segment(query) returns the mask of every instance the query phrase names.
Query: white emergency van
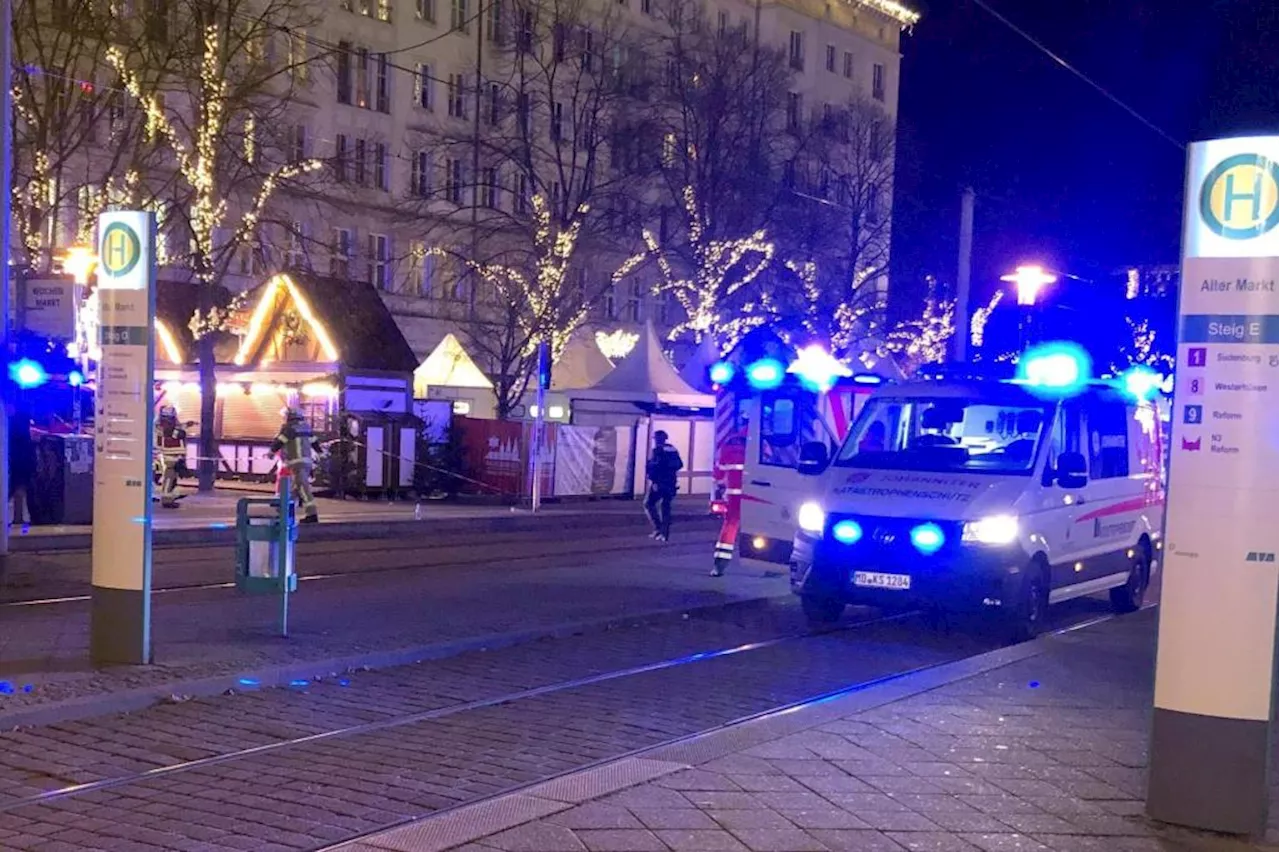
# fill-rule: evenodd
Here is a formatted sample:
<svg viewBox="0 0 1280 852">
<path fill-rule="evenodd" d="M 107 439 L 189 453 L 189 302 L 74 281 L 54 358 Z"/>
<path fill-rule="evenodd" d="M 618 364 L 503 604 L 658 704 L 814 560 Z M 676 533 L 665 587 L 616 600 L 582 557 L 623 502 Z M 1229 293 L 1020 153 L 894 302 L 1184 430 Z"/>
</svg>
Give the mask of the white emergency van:
<svg viewBox="0 0 1280 852">
<path fill-rule="evenodd" d="M 1163 456 L 1156 407 L 1110 384 L 1091 383 L 1064 399 L 1045 398 L 1039 388 L 1009 381 L 944 378 L 883 386 L 872 393 L 840 447 L 830 455 L 822 443 L 805 445 L 800 466 L 819 486 L 797 512 L 799 526 L 790 557 L 790 582 L 811 622 L 834 622 L 848 604 L 996 611 L 1007 621 L 1015 638 L 1027 639 L 1041 630 L 1049 604 L 1107 591 L 1116 610 L 1129 611 L 1140 607 L 1160 548 L 1164 493 Z"/>
</svg>

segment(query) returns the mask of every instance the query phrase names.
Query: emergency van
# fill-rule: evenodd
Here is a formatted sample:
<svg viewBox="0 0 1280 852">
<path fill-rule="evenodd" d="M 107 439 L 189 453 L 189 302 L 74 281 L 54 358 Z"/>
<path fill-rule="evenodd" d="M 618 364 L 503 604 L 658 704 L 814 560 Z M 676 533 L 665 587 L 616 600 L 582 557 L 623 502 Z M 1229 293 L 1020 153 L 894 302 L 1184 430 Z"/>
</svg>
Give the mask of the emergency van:
<svg viewBox="0 0 1280 852">
<path fill-rule="evenodd" d="M 873 391 L 839 448 L 831 455 L 822 441 L 804 446 L 798 468 L 817 482 L 816 496 L 797 507 L 798 526 L 789 561 L 790 584 L 811 623 L 833 623 L 848 605 L 994 611 L 1006 620 L 1014 639 L 1029 639 L 1041 630 L 1050 604 L 1107 591 L 1117 611 L 1140 608 L 1161 546 L 1164 490 L 1160 421 L 1156 406 L 1125 391 L 1118 383 L 1090 382 L 1057 399 L 1032 383 L 945 377 L 884 386 Z"/>
</svg>

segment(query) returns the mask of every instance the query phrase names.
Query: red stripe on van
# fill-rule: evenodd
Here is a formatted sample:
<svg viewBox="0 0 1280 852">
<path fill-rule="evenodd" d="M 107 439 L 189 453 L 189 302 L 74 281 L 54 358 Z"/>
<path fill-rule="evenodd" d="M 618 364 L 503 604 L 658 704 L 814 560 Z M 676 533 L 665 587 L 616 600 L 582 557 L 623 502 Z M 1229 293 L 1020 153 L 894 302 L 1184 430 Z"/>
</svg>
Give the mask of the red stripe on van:
<svg viewBox="0 0 1280 852">
<path fill-rule="evenodd" d="M 1139 511 L 1149 507 L 1158 506 L 1164 502 L 1162 497 L 1138 497 L 1115 503 L 1087 512 L 1076 519 L 1076 523 L 1088 522 L 1098 518 L 1129 512 Z"/>
</svg>

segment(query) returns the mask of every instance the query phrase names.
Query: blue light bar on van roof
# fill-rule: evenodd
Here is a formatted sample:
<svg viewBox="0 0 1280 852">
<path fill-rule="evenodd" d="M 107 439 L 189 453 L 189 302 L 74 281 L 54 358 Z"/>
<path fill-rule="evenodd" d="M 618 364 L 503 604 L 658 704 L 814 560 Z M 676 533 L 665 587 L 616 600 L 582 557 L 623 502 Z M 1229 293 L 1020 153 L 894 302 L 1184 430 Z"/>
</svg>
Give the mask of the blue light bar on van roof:
<svg viewBox="0 0 1280 852">
<path fill-rule="evenodd" d="M 882 376 L 868 373 L 860 373 L 852 376 L 852 381 L 856 384 L 872 386 L 883 384 L 884 380 Z"/>
<path fill-rule="evenodd" d="M 1125 391 L 1139 401 L 1147 401 L 1158 395 L 1163 389 L 1166 383 L 1166 378 L 1148 366 L 1142 365 L 1135 365 L 1119 377 L 1119 384 Z"/>
<path fill-rule="evenodd" d="M 1061 397 L 1075 395 L 1088 384 L 1091 374 L 1091 360 L 1086 352 L 1076 344 L 1065 342 L 1051 342 L 1028 349 L 1018 363 L 1017 382 L 1026 386 L 1034 393 L 1045 396 Z"/>
<path fill-rule="evenodd" d="M 751 364 L 746 371 L 747 379 L 754 388 L 767 390 L 775 388 L 782 384 L 785 374 L 784 366 L 777 360 L 770 358 L 765 358 Z"/>
<path fill-rule="evenodd" d="M 787 373 L 796 375 L 804 385 L 823 391 L 830 389 L 838 379 L 851 376 L 852 370 L 820 346 L 815 344 L 798 351 L 796 358 L 787 369 Z"/>
</svg>

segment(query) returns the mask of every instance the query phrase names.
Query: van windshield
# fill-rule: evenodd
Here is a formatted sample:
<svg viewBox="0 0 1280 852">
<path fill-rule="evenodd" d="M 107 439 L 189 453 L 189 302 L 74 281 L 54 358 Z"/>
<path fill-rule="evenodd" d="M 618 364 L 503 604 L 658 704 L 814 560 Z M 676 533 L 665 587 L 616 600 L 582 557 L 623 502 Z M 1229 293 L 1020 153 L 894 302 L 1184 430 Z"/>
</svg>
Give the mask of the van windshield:
<svg viewBox="0 0 1280 852">
<path fill-rule="evenodd" d="M 1008 404 L 978 399 L 932 397 L 885 397 L 868 401 L 848 434 L 834 462 L 836 466 L 933 472 L 967 472 L 1029 475 L 1033 469 L 1042 440 L 1052 425 L 1054 407 L 1033 402 Z"/>
</svg>

